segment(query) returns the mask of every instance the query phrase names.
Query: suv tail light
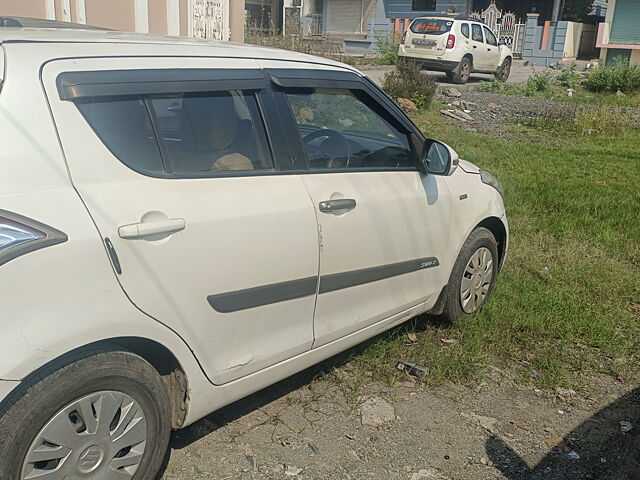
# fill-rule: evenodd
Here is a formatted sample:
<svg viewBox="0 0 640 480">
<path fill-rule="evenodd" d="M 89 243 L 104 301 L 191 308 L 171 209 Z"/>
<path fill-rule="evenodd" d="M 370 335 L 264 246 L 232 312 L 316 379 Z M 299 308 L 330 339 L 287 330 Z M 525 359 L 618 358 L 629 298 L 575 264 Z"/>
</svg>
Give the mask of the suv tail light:
<svg viewBox="0 0 640 480">
<path fill-rule="evenodd" d="M 0 265 L 1 265 L 22 255 L 45 247 L 65 242 L 68 238 L 64 233 L 46 225 L 14 213 L 0 210 Z"/>
<path fill-rule="evenodd" d="M 447 41 L 446 46 L 447 49 L 451 49 L 455 47 L 455 43 L 456 39 L 455 35 L 449 33 Z"/>
<path fill-rule="evenodd" d="M 408 30 L 409 29 L 406 29 L 403 34 L 402 38 L 402 42 L 404 45 L 407 36 Z"/>
</svg>

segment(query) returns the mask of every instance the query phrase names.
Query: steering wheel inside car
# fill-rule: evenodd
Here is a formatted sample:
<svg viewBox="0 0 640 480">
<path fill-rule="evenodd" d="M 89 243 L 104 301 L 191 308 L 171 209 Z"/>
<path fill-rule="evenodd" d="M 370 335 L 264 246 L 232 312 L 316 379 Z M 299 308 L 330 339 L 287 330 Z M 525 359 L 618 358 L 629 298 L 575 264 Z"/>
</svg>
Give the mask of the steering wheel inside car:
<svg viewBox="0 0 640 480">
<path fill-rule="evenodd" d="M 346 163 L 345 167 L 348 167 L 351 159 L 352 154 L 351 145 L 345 136 L 339 132 L 331 129 L 320 129 L 309 134 L 303 137 L 303 141 L 305 145 L 318 138 L 327 137 L 327 141 L 331 139 L 337 140 L 346 156 Z M 339 156 L 321 149 L 325 142 L 323 142 L 320 147 L 320 151 L 327 159 L 327 168 L 336 168 L 335 162 Z"/>
</svg>

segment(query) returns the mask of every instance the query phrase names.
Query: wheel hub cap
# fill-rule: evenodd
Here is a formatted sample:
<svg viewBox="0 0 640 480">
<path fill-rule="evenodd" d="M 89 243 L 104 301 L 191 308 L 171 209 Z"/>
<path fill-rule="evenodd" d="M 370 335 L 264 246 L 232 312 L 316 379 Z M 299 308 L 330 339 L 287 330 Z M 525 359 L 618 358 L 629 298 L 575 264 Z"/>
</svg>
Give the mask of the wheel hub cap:
<svg viewBox="0 0 640 480">
<path fill-rule="evenodd" d="M 493 277 L 493 257 L 490 251 L 485 247 L 481 247 L 472 254 L 470 259 L 465 268 L 461 282 L 460 295 L 461 305 L 465 313 L 472 313 L 478 310 L 485 300 L 489 291 Z"/>
<path fill-rule="evenodd" d="M 49 421 L 36 436 L 28 450 L 24 460 L 20 480 L 104 480 L 132 478 L 138 470 L 144 455 L 147 438 L 147 423 L 143 410 L 135 400 L 124 393 L 112 391 L 101 391 L 86 396 L 71 403 L 53 415 Z"/>
</svg>

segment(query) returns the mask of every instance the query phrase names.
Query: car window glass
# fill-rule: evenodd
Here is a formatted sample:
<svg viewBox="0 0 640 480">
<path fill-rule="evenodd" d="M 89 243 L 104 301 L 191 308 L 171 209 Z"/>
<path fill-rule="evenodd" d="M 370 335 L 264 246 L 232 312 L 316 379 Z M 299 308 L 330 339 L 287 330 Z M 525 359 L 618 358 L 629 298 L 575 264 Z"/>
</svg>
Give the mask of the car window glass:
<svg viewBox="0 0 640 480">
<path fill-rule="evenodd" d="M 461 34 L 467 38 L 469 38 L 470 32 L 469 28 L 469 24 L 465 23 L 464 22 L 461 26 Z"/>
<path fill-rule="evenodd" d="M 483 27 L 486 39 L 486 43 L 493 46 L 497 46 L 498 44 L 496 37 L 490 29 L 486 27 Z"/>
<path fill-rule="evenodd" d="M 105 146 L 123 163 L 134 170 L 144 174 L 158 175 L 163 173 L 164 168 L 149 115 L 143 98 L 139 96 L 133 97 L 110 97 L 97 100 L 75 102 L 78 108 Z"/>
<path fill-rule="evenodd" d="M 472 40 L 480 42 L 483 42 L 483 38 L 482 29 L 481 25 L 477 24 L 472 24 Z"/>
<path fill-rule="evenodd" d="M 173 95 L 151 96 L 150 100 L 166 160 L 168 170 L 175 175 L 200 175 L 217 171 L 252 170 L 272 169 L 273 165 L 265 131 L 254 94 L 240 91 L 223 91 L 219 92 L 203 92 Z"/>
<path fill-rule="evenodd" d="M 426 18 L 428 19 L 416 19 L 410 26 L 412 33 L 437 35 L 449 32 L 451 30 L 453 23 L 451 20 L 433 18 L 433 19 Z"/>
<path fill-rule="evenodd" d="M 371 99 L 361 92 L 344 89 L 319 89 L 289 90 L 287 96 L 304 144 L 310 168 L 314 169 L 337 168 L 394 168 L 415 166 L 417 159 L 410 145 L 408 135 L 400 131 L 371 107 Z"/>
</svg>

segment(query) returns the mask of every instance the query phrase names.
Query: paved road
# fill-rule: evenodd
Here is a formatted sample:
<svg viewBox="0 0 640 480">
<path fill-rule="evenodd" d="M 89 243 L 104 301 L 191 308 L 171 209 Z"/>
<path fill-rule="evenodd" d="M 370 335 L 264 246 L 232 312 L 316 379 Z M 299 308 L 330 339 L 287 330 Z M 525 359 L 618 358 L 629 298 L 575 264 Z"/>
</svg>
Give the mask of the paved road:
<svg viewBox="0 0 640 480">
<path fill-rule="evenodd" d="M 510 83 L 525 83 L 529 77 L 535 73 L 547 70 L 547 67 L 531 66 L 524 66 L 523 60 L 515 60 L 508 81 Z M 391 66 L 363 66 L 358 68 L 378 84 L 381 84 L 386 73 L 391 71 L 395 68 Z M 456 88 L 473 88 L 483 81 L 487 81 L 492 79 L 494 75 L 475 73 L 471 77 L 469 83 L 464 86 L 457 85 Z M 441 72 L 426 71 L 430 74 L 436 77 L 440 85 L 452 85 L 446 78 L 445 74 Z"/>
</svg>

